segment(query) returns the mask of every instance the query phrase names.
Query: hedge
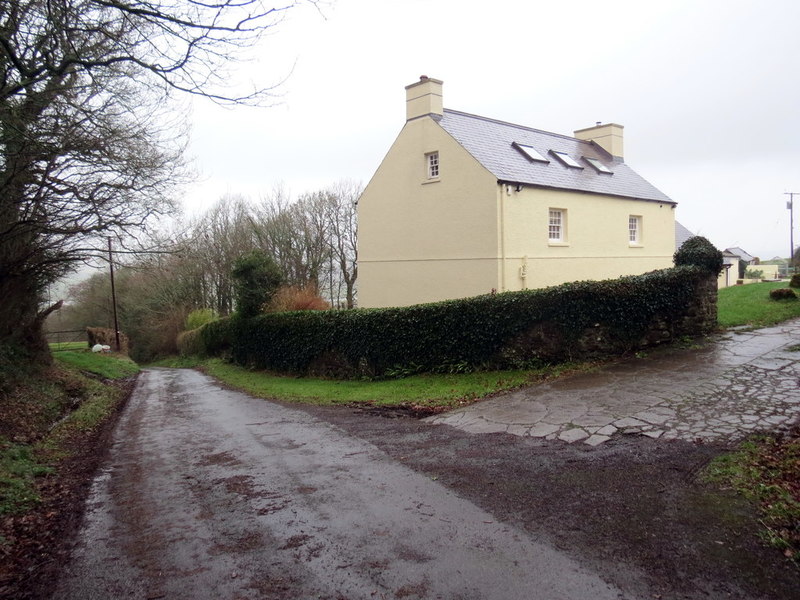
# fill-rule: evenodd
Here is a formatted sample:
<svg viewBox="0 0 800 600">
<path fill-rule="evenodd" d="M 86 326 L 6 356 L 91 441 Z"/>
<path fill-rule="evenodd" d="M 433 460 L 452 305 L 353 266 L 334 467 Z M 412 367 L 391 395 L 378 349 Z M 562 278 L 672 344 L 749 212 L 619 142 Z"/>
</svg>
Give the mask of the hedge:
<svg viewBox="0 0 800 600">
<path fill-rule="evenodd" d="M 617 350 L 636 347 L 657 321 L 669 325 L 685 317 L 697 293 L 699 283 L 708 277 L 707 272 L 692 265 L 611 280 L 575 282 L 549 288 L 496 294 L 400 308 L 294 312 L 265 314 L 249 319 L 233 317 L 205 325 L 199 332 L 208 355 L 228 353 L 234 362 L 256 368 L 303 374 L 311 373 L 336 376 L 373 376 L 418 371 L 467 370 L 484 367 L 505 367 L 538 360 L 552 361 L 592 352 L 590 340 L 603 338 L 602 348 L 610 346 Z"/>
<path fill-rule="evenodd" d="M 202 356 L 206 355 L 205 345 L 204 344 L 201 337 L 200 328 L 185 331 L 178 334 L 176 343 L 178 350 L 180 356 Z"/>
</svg>

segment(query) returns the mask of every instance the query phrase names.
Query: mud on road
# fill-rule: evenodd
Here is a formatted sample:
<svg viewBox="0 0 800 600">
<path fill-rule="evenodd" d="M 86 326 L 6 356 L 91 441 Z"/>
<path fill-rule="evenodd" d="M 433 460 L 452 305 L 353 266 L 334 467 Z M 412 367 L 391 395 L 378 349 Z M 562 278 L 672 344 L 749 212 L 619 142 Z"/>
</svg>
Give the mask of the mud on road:
<svg viewBox="0 0 800 600">
<path fill-rule="evenodd" d="M 697 473 L 722 448 L 621 435 L 596 448 L 501 434 L 472 434 L 407 418 L 383 418 L 365 411 L 286 406 L 254 399 L 224 389 L 196 371 L 146 371 L 118 427 L 110 459 L 95 482 L 86 519 L 71 561 L 51 595 L 56 598 L 663 598 L 796 598 L 800 592 L 798 572 L 757 540 L 757 521 L 743 501 L 698 482 Z"/>
</svg>

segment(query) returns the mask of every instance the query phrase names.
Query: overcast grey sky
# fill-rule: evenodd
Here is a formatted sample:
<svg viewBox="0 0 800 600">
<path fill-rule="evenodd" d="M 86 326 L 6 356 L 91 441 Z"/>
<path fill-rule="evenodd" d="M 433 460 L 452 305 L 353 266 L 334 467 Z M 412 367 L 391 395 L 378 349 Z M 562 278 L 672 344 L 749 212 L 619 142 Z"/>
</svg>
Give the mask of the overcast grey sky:
<svg viewBox="0 0 800 600">
<path fill-rule="evenodd" d="M 789 253 L 789 213 L 784 192 L 800 192 L 800 2 L 796 0 L 723 0 L 607 1 L 337 0 L 318 11 L 310 7 L 293 8 L 239 73 L 270 84 L 288 76 L 273 107 L 224 109 L 196 101 L 192 112 L 193 138 L 191 149 L 201 181 L 188 190 L 184 203 L 189 214 L 202 210 L 226 192 L 255 198 L 281 184 L 295 197 L 346 178 L 367 183 L 404 124 L 404 87 L 423 74 L 443 80 L 445 107 L 567 135 L 600 121 L 625 125 L 625 161 L 679 204 L 676 217 L 688 228 L 707 237 L 719 247 L 738 246 L 764 259 Z M 796 196 L 796 220 L 800 223 L 800 195 Z"/>
</svg>

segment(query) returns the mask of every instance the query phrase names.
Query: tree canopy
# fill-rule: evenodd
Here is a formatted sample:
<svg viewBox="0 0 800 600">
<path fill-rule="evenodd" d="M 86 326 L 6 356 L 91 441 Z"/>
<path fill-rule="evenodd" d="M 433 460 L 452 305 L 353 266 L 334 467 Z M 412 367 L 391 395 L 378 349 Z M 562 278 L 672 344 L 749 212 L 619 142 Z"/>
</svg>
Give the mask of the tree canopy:
<svg viewBox="0 0 800 600">
<path fill-rule="evenodd" d="M 0 0 L 0 299 L 0 356 L 46 354 L 40 330 L 47 311 L 41 308 L 44 289 L 79 263 L 96 255 L 100 237 L 110 235 L 120 238 L 142 232 L 154 218 L 173 212 L 176 187 L 187 178 L 183 157 L 185 139 L 183 123 L 166 109 L 175 91 L 208 97 L 217 102 L 255 103 L 269 93 L 269 88 L 257 88 L 237 94 L 228 86 L 226 68 L 241 50 L 252 45 L 294 4 L 268 8 L 259 0 L 222 0 L 212 3 L 178 0 Z"/>
</svg>

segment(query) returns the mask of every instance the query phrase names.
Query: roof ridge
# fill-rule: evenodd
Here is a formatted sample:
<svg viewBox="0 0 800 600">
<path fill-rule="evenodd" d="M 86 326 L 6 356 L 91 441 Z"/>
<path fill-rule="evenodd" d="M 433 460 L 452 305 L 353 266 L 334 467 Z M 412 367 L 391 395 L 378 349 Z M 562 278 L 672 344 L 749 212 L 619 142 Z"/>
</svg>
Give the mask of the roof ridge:
<svg viewBox="0 0 800 600">
<path fill-rule="evenodd" d="M 573 136 L 552 132 L 510 122 L 456 110 L 447 108 L 443 108 L 443 112 L 456 114 L 498 124 L 504 125 L 537 133 L 545 134 L 583 143 L 590 143 L 590 140 L 582 140 Z"/>
</svg>

